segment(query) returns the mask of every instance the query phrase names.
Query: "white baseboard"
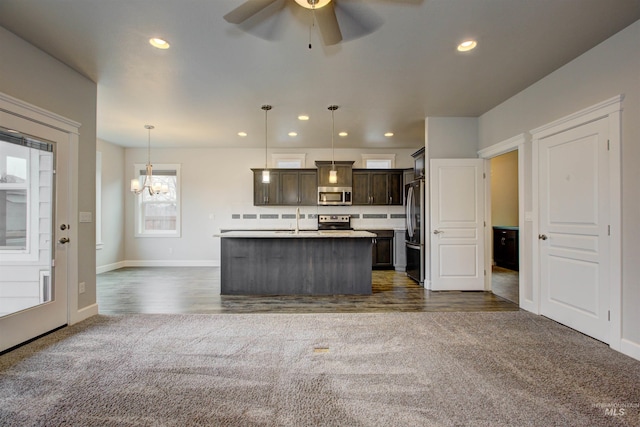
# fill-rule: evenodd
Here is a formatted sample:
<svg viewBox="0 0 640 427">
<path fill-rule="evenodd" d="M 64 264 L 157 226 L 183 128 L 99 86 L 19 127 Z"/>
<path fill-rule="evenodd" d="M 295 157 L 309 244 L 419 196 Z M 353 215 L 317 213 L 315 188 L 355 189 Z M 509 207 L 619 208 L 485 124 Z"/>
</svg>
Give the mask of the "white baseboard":
<svg viewBox="0 0 640 427">
<path fill-rule="evenodd" d="M 125 261 L 122 261 L 98 267 L 96 269 L 96 274 L 99 274 L 118 269 L 125 267 Z"/>
<path fill-rule="evenodd" d="M 71 312 L 69 318 L 69 325 L 73 325 L 91 317 L 98 314 L 99 310 L 98 309 L 98 303 L 93 303 L 95 304 L 90 305 L 75 312 Z"/>
<path fill-rule="evenodd" d="M 626 339 L 621 340 L 620 352 L 637 360 L 640 360 L 640 344 Z"/>
<path fill-rule="evenodd" d="M 124 262 L 123 267 L 220 267 L 220 262 L 216 260 L 128 260 Z"/>
</svg>

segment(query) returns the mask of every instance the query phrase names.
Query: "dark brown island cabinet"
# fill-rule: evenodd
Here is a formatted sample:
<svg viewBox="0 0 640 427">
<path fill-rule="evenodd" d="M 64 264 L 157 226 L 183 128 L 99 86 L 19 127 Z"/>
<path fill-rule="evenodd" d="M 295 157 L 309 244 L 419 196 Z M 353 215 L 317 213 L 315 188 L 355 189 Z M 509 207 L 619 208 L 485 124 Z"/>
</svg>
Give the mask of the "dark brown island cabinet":
<svg viewBox="0 0 640 427">
<path fill-rule="evenodd" d="M 354 205 L 403 205 L 403 179 L 404 171 L 400 169 L 381 170 L 369 169 L 354 169 L 352 179 L 352 199 Z"/>
<path fill-rule="evenodd" d="M 254 205 L 257 206 L 297 205 L 302 206 L 312 206 L 317 204 L 317 169 L 269 169 L 270 173 L 270 183 L 262 183 L 262 171 L 265 169 L 252 169 L 254 177 Z"/>
</svg>

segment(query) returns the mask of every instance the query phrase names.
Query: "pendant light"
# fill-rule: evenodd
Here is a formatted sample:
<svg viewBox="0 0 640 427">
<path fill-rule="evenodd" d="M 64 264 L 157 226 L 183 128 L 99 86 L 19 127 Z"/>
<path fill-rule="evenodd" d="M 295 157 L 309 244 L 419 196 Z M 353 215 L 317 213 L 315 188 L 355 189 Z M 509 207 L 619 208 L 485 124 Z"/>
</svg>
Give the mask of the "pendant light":
<svg viewBox="0 0 640 427">
<path fill-rule="evenodd" d="M 153 182 L 152 166 L 150 158 L 150 136 L 151 130 L 155 128 L 152 124 L 143 126 L 148 130 L 148 158 L 146 166 L 146 172 L 142 186 L 141 187 L 139 179 L 135 178 L 131 180 L 130 191 L 137 195 L 141 194 L 146 188 L 151 196 L 161 193 L 164 194 L 168 193 L 169 189 L 167 184 L 163 184 L 160 182 Z"/>
<path fill-rule="evenodd" d="M 332 131 L 331 135 L 332 149 L 332 167 L 329 173 L 329 183 L 335 184 L 338 182 L 337 177 L 337 172 L 335 168 L 334 151 L 334 139 L 335 129 L 334 131 L 335 126 L 334 113 L 339 107 L 336 105 L 331 105 L 327 108 L 331 111 L 332 119 Z"/>
<path fill-rule="evenodd" d="M 272 105 L 262 105 L 261 109 L 265 111 L 265 168 L 262 172 L 262 182 L 265 183 L 269 183 L 270 181 L 270 172 L 267 168 L 267 129 L 268 131 L 267 124 L 267 115 L 268 111 L 272 109 Z"/>
</svg>

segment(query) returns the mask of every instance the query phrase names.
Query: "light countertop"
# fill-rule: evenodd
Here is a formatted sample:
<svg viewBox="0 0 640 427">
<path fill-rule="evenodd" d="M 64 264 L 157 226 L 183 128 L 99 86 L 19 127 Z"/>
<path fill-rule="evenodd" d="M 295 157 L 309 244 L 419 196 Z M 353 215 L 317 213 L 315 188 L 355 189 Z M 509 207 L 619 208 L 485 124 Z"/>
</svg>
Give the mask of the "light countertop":
<svg viewBox="0 0 640 427">
<path fill-rule="evenodd" d="M 354 230 L 301 230 L 297 233 L 291 230 L 245 230 L 241 231 L 230 231 L 214 235 L 214 237 L 233 238 L 375 238 L 376 234 L 371 232 Z"/>
</svg>

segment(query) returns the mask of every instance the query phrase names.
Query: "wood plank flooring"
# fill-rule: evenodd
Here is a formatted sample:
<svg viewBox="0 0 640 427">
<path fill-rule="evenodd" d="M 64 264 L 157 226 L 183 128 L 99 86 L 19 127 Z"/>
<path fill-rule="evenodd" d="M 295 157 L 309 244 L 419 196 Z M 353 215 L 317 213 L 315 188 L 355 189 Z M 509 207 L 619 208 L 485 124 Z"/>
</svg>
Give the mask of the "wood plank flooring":
<svg viewBox="0 0 640 427">
<path fill-rule="evenodd" d="M 136 267 L 119 269 L 97 275 L 97 299 L 100 314 L 152 313 L 197 314 L 228 313 L 266 313 L 381 312 L 399 311 L 412 312 L 441 311 L 519 311 L 517 305 L 490 292 L 431 292 L 419 286 L 403 273 L 387 270 L 373 270 L 372 295 L 360 296 L 220 296 L 220 269 L 203 267 Z"/>
</svg>

